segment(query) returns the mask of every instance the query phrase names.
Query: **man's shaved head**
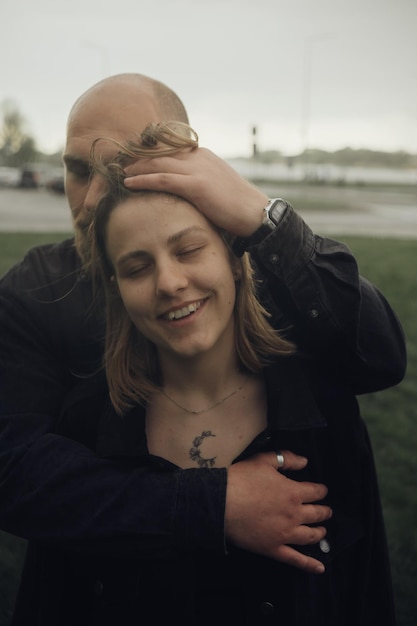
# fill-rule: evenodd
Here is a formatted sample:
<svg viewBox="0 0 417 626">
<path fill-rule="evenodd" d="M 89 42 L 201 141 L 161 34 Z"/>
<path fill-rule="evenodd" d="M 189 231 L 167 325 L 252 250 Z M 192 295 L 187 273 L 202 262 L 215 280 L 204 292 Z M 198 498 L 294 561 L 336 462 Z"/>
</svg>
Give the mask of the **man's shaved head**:
<svg viewBox="0 0 417 626">
<path fill-rule="evenodd" d="M 67 139 L 63 157 L 65 166 L 65 187 L 73 218 L 77 247 L 81 254 L 92 212 L 96 205 L 100 195 L 95 182 L 91 177 L 90 160 L 91 145 L 98 139 L 109 139 L 124 143 L 140 134 L 150 122 L 179 121 L 188 123 L 188 117 L 184 106 L 178 96 L 168 87 L 161 82 L 140 74 L 126 73 L 109 77 L 95 84 L 79 97 L 70 111 L 67 127 Z M 103 142 L 104 158 L 109 159 L 115 156 L 117 149 L 113 141 Z"/>
<path fill-rule="evenodd" d="M 141 98 L 146 96 L 152 99 L 157 106 L 161 116 L 161 120 L 177 120 L 185 123 L 189 123 L 187 112 L 182 102 L 175 92 L 163 83 L 159 81 L 138 73 L 125 73 L 108 77 L 100 81 L 92 86 L 77 99 L 70 112 L 68 121 L 70 122 L 73 117 L 84 103 L 94 96 L 107 98 L 111 95 L 116 98 L 119 96 L 124 99 L 128 92 L 131 96 Z"/>
</svg>

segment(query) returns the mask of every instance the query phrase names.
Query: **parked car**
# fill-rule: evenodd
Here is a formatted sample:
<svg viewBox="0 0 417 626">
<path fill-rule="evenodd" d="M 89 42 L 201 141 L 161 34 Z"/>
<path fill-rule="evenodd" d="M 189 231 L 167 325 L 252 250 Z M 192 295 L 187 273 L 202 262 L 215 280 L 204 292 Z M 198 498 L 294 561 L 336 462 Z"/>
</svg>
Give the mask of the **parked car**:
<svg viewBox="0 0 417 626">
<path fill-rule="evenodd" d="M 24 188 L 38 188 L 41 182 L 40 178 L 40 174 L 38 170 L 34 168 L 30 167 L 26 167 L 21 170 L 21 175 L 20 180 L 19 187 Z"/>
<path fill-rule="evenodd" d="M 4 166 L 0 166 L 0 186 L 11 187 L 17 187 L 20 181 L 21 176 L 18 168 Z"/>
<path fill-rule="evenodd" d="M 65 194 L 64 179 L 64 173 L 59 173 L 54 175 L 47 179 L 45 185 L 48 190 L 60 194 Z"/>
</svg>

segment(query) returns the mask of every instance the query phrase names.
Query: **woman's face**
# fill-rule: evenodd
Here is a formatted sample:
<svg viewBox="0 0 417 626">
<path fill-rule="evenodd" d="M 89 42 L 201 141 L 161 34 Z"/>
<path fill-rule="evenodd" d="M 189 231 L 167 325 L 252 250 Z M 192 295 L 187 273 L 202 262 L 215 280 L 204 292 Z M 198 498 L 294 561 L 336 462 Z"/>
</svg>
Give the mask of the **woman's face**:
<svg viewBox="0 0 417 626">
<path fill-rule="evenodd" d="M 156 345 L 161 360 L 164 356 L 190 358 L 215 350 L 225 350 L 234 345 L 234 329 L 235 279 L 225 244 L 203 215 L 185 200 L 162 194 L 151 194 L 130 198 L 115 208 L 111 214 L 107 228 L 107 251 L 114 270 L 114 275 L 120 294 L 129 316 L 138 330 Z"/>
</svg>

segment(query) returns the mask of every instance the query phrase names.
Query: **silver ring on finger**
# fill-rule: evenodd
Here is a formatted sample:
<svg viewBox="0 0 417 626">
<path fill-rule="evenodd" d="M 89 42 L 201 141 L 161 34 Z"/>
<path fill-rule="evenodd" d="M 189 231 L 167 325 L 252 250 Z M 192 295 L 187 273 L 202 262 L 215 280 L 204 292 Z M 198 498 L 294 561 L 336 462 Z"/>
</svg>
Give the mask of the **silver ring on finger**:
<svg viewBox="0 0 417 626">
<path fill-rule="evenodd" d="M 276 454 L 278 465 L 278 469 L 282 468 L 284 465 L 284 457 L 281 451 L 277 451 Z"/>
</svg>

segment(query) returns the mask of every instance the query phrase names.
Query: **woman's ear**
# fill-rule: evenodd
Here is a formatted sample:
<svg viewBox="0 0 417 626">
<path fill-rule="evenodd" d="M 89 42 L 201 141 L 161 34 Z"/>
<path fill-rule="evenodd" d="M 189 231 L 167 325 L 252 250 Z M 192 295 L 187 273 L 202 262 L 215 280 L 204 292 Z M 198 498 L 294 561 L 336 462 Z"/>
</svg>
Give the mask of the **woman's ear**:
<svg viewBox="0 0 417 626">
<path fill-rule="evenodd" d="M 235 281 L 237 281 L 241 279 L 242 275 L 242 269 L 241 264 L 239 259 L 235 259 L 232 266 L 233 274 Z"/>
<path fill-rule="evenodd" d="M 114 295 L 115 295 L 119 296 L 120 294 L 117 281 L 113 273 L 110 277 L 109 284 L 110 292 Z"/>
</svg>

